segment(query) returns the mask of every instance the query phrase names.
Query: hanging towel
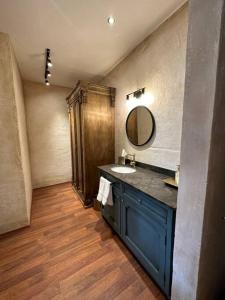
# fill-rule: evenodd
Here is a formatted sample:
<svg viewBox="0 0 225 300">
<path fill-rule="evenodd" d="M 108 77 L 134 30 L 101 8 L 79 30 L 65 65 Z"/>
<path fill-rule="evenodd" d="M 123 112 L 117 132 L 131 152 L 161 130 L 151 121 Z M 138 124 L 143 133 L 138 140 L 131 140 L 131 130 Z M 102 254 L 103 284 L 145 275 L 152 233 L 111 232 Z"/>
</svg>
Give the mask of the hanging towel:
<svg viewBox="0 0 225 300">
<path fill-rule="evenodd" d="M 102 202 L 103 197 L 104 193 L 105 183 L 105 179 L 104 177 L 100 177 L 99 189 L 97 197 L 97 200 L 100 202 Z"/>
<path fill-rule="evenodd" d="M 103 205 L 108 205 L 113 206 L 112 188 L 111 182 L 104 178 L 105 181 L 104 186 L 105 184 L 104 190 L 102 202 Z"/>
<path fill-rule="evenodd" d="M 99 191 L 97 196 L 97 200 L 103 204 L 104 205 L 108 205 L 113 206 L 112 188 L 111 184 L 112 183 L 103 177 L 100 177 Z"/>
</svg>

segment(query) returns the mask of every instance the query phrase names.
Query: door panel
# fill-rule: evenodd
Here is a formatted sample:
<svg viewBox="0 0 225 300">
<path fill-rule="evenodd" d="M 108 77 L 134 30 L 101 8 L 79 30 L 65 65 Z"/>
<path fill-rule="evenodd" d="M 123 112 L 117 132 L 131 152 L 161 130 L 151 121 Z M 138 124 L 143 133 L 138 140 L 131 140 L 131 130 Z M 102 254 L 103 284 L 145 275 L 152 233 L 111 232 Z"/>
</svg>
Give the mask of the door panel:
<svg viewBox="0 0 225 300">
<path fill-rule="evenodd" d="M 153 215 L 149 216 L 149 211 L 144 207 L 140 204 L 135 202 L 132 198 L 124 197 L 122 204 L 122 235 L 123 239 L 128 246 L 143 265 L 146 269 L 157 282 L 161 287 L 164 287 L 165 268 L 166 246 L 166 231 L 163 225 L 159 223 L 158 219 L 154 219 Z"/>
<path fill-rule="evenodd" d="M 94 93 L 89 92 L 87 98 L 82 104 L 82 112 L 83 116 L 82 120 L 83 124 L 82 129 L 83 142 L 85 146 L 84 149 L 84 154 L 85 165 L 84 174 L 85 182 L 88 182 L 87 186 L 85 186 L 87 196 L 93 196 L 97 195 L 99 181 L 98 174 L 97 166 L 105 165 L 113 162 L 115 157 L 114 152 L 114 126 L 111 125 L 114 124 L 114 116 L 113 112 L 114 110 L 108 98 L 104 94 L 100 94 Z"/>
<path fill-rule="evenodd" d="M 83 188 L 84 190 L 83 183 L 83 169 L 82 160 L 83 162 L 82 155 L 82 143 L 81 128 L 81 124 L 80 107 L 80 103 L 78 102 L 76 102 L 76 114 L 75 118 L 76 124 L 76 132 L 77 150 L 77 155 L 78 169 L 77 167 L 78 173 L 78 188 L 81 193 L 83 193 Z"/>
<path fill-rule="evenodd" d="M 102 207 L 102 213 L 105 218 L 113 228 L 120 236 L 121 232 L 121 201 L 119 192 L 114 188 L 113 189 L 113 199 L 114 205 L 112 206 L 106 205 Z"/>
<path fill-rule="evenodd" d="M 78 153 L 77 149 L 76 130 L 76 121 L 75 110 L 75 106 L 73 103 L 70 110 L 70 125 L 71 141 L 71 145 L 72 163 L 72 167 L 73 165 L 72 172 L 73 172 L 72 177 L 73 185 L 77 188 L 79 183 L 78 176 L 78 159 L 77 155 Z"/>
</svg>

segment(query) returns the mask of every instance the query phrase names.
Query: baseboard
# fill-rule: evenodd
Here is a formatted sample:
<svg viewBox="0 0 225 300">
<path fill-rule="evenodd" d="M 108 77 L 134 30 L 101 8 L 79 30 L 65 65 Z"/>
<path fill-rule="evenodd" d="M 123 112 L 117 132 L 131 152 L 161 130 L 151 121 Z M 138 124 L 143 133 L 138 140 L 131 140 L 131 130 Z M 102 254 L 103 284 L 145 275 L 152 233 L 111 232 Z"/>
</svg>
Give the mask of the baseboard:
<svg viewBox="0 0 225 300">
<path fill-rule="evenodd" d="M 72 183 L 72 179 L 70 179 L 68 180 L 63 181 L 52 183 L 46 183 L 38 185 L 34 185 L 33 188 L 33 189 L 37 189 L 42 188 L 49 187 L 62 184 L 71 183 Z"/>
<path fill-rule="evenodd" d="M 17 230 L 21 229 L 25 227 L 27 227 L 31 224 L 30 223 L 28 220 L 23 220 L 25 221 L 16 222 L 5 224 L 1 226 L 0 227 L 0 235 L 1 235 Z"/>
</svg>

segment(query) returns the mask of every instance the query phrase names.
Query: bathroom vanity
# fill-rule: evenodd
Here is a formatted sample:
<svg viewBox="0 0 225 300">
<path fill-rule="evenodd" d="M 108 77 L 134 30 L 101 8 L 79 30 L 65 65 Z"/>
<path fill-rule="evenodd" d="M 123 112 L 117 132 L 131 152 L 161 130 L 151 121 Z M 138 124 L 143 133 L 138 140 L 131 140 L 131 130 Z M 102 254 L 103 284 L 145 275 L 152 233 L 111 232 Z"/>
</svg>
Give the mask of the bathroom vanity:
<svg viewBox="0 0 225 300">
<path fill-rule="evenodd" d="M 168 297 L 170 297 L 172 269 L 174 233 L 176 209 L 177 190 L 166 186 L 162 180 L 169 176 L 158 172 L 137 167 L 136 172 L 128 174 L 117 173 L 111 170 L 115 165 L 100 166 L 100 175 L 112 182 L 113 202 L 113 206 L 106 205 L 101 208 L 103 216 L 113 229 L 117 233 L 150 275 Z"/>
</svg>

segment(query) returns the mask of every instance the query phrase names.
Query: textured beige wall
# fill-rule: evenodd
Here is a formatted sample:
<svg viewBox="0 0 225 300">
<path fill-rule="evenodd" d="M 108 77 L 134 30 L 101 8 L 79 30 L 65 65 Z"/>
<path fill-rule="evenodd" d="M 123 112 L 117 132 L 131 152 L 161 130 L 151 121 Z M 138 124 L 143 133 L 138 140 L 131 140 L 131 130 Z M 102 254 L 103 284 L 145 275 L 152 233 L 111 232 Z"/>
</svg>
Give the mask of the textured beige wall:
<svg viewBox="0 0 225 300">
<path fill-rule="evenodd" d="M 223 0 L 191 0 L 189 6 L 189 22 L 187 56 L 182 139 L 181 156 L 181 173 L 178 194 L 178 203 L 176 217 L 173 272 L 172 300 L 202 300 L 225 299 L 225 282 L 224 278 L 225 264 L 225 222 L 223 218 L 225 214 L 225 130 L 224 124 L 225 116 L 225 87 L 224 83 L 225 73 L 225 9 Z"/>
<path fill-rule="evenodd" d="M 42 84 L 25 81 L 24 86 L 25 97 L 27 117 L 29 143 L 30 147 L 32 178 L 33 188 L 40 187 L 71 181 L 71 159 L 70 138 L 69 121 L 66 101 L 64 100 L 71 90 L 72 89 L 54 86 L 46 86 Z"/>
<path fill-rule="evenodd" d="M 131 54 L 106 76 L 103 83 L 117 88 L 116 105 L 115 110 L 116 158 L 121 152 L 122 148 L 125 148 L 127 152 L 136 154 L 136 159 L 139 161 L 171 169 L 175 169 L 180 160 L 180 150 L 182 123 L 182 117 L 184 90 L 185 64 L 187 35 L 188 13 L 187 5 L 186 5 L 163 24 L 134 50 Z M 141 147 L 135 147 L 130 144 L 126 136 L 125 127 L 126 118 L 130 110 L 136 105 L 146 105 L 152 112 L 155 118 L 156 124 L 156 132 L 153 138 L 148 145 Z M 126 94 L 146 86 L 146 95 L 140 100 L 126 100 Z"/>
<path fill-rule="evenodd" d="M 16 60 L 15 56 L 12 51 L 12 59 L 13 73 L 14 81 L 13 79 L 15 97 L 17 110 L 18 125 L 19 133 L 19 137 L 21 153 L 21 158 L 23 173 L 25 184 L 25 189 L 27 206 L 27 210 L 28 218 L 30 219 L 32 196 L 31 170 L 30 165 L 30 161 L 28 143 L 27 131 L 24 100 L 23 90 L 23 86 L 20 74 Z"/>
<path fill-rule="evenodd" d="M 24 112 L 24 108 L 23 95 L 21 81 L 19 72 L 8 35 L 0 32 L 0 133 L 0 193 L 0 233 L 6 232 L 12 230 L 28 225 L 30 218 L 30 210 L 32 193 L 31 186 L 28 150 L 26 134 L 26 122 Z"/>
</svg>

